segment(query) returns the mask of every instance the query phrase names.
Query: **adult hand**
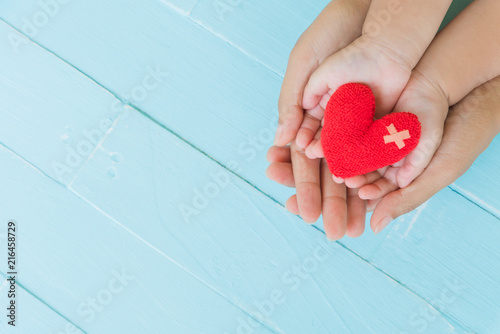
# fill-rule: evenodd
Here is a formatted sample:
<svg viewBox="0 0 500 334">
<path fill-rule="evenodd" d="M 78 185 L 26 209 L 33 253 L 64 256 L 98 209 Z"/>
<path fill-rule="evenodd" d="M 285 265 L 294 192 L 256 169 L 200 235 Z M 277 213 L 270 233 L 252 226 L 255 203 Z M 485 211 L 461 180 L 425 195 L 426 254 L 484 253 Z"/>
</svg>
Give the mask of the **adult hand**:
<svg viewBox="0 0 500 334">
<path fill-rule="evenodd" d="M 358 187 L 362 187 L 359 194 L 362 198 L 378 202 L 371 219 L 371 227 L 377 233 L 383 229 L 394 219 L 415 209 L 439 191 L 453 182 L 463 174 L 480 154 L 486 149 L 493 139 L 500 131 L 500 76 L 471 91 L 469 95 L 451 109 L 446 120 L 442 142 L 427 168 L 407 188 L 399 189 L 394 179 L 396 172 L 383 176 L 378 172 L 374 172 L 361 177 L 355 182 L 347 185 Z"/>
<path fill-rule="evenodd" d="M 280 119 L 275 141 L 276 145 L 281 146 L 286 145 L 295 138 L 297 131 L 303 120 L 304 112 L 302 105 L 303 92 L 311 74 L 327 57 L 348 45 L 361 35 L 361 30 L 370 2 L 369 0 L 337 0 L 329 4 L 300 38 L 291 53 L 280 96 L 279 103 Z M 272 147 L 268 154 L 268 158 L 275 163 L 268 171 L 269 176 L 277 181 L 284 176 L 295 173 L 295 178 L 288 181 L 297 186 L 297 194 L 288 202 L 290 207 L 307 222 L 314 222 L 319 218 L 323 205 L 324 210 L 332 213 L 340 206 L 339 212 L 344 212 L 343 208 L 347 208 L 347 192 L 344 186 L 338 187 L 333 182 L 327 168 L 320 168 L 325 163 L 319 160 L 311 160 L 306 157 L 303 150 L 293 144 L 292 149 Z M 363 230 L 359 231 L 359 224 L 364 229 L 364 212 L 361 219 L 351 216 L 351 222 L 356 220 L 362 224 L 351 223 L 347 229 L 347 213 L 342 214 L 333 222 L 329 223 L 330 214 L 326 213 L 325 226 L 330 226 L 327 236 L 331 239 L 341 238 L 347 230 L 349 235 L 360 235 Z M 281 166 L 285 168 L 284 175 L 280 172 L 273 174 L 276 166 L 279 172 Z M 364 206 L 364 202 L 359 200 L 357 205 Z M 333 194 L 339 194 L 334 199 Z M 281 164 L 284 160 L 289 163 Z M 293 167 L 289 161 L 293 160 Z M 353 191 L 348 194 L 352 195 Z"/>
<path fill-rule="evenodd" d="M 387 226 L 392 220 L 415 209 L 439 191 L 453 182 L 465 172 L 479 155 L 483 152 L 500 131 L 500 76 L 477 88 L 459 103 L 450 109 L 445 125 L 443 139 L 436 153 L 425 171 L 406 188 L 398 189 L 395 180 L 395 172 L 390 176 L 384 175 L 386 169 L 361 176 L 357 179 L 346 179 L 347 185 L 361 187 L 359 194 L 362 198 L 368 200 L 368 210 L 375 209 L 371 219 L 371 227 L 377 233 Z M 358 207 L 358 199 L 345 206 L 323 199 L 324 205 L 324 216 L 325 230 L 334 229 L 340 235 L 342 231 L 335 227 L 345 220 L 346 214 L 351 213 L 351 223 L 346 225 L 352 229 L 351 237 L 362 233 L 364 227 L 364 211 Z M 291 187 L 296 186 L 295 177 L 292 165 L 293 155 L 291 151 L 298 149 L 293 145 L 290 147 L 272 147 L 268 153 L 268 159 L 271 163 L 268 169 L 268 174 L 271 179 L 281 184 Z M 297 196 L 292 196 L 286 203 L 287 210 L 295 214 L 299 214 Z M 335 184 L 330 187 L 336 187 L 337 196 L 343 198 L 344 194 L 340 191 L 343 185 Z M 321 172 L 326 174 L 327 169 L 324 164 Z M 301 155 L 295 158 L 308 159 Z M 357 217 L 356 210 L 362 217 Z M 323 179 L 329 179 L 327 174 Z M 305 160 L 310 162 L 315 160 Z"/>
<path fill-rule="evenodd" d="M 279 99 L 279 124 L 276 132 L 275 145 L 282 146 L 289 144 L 295 138 L 304 118 L 304 110 L 302 104 L 304 89 L 311 75 L 326 58 L 350 44 L 361 35 L 363 25 L 371 0 L 338 0 L 330 2 L 298 40 L 289 57 L 287 69 L 284 78 Z M 311 110 L 308 117 L 315 113 Z"/>
<path fill-rule="evenodd" d="M 286 203 L 286 208 L 294 214 L 299 215 L 307 222 L 311 223 L 317 220 L 322 211 L 325 234 L 329 240 L 338 240 L 346 234 L 351 237 L 358 237 L 363 233 L 365 224 L 366 202 L 358 197 L 358 189 L 347 189 L 344 184 L 338 184 L 334 182 L 324 159 L 318 159 L 312 160 L 306 157 L 303 150 L 299 148 L 293 141 L 290 146 L 282 147 L 273 147 L 269 149 L 267 157 L 271 163 L 266 173 L 270 179 L 289 187 L 296 187 L 297 194 L 290 197 Z"/>
</svg>

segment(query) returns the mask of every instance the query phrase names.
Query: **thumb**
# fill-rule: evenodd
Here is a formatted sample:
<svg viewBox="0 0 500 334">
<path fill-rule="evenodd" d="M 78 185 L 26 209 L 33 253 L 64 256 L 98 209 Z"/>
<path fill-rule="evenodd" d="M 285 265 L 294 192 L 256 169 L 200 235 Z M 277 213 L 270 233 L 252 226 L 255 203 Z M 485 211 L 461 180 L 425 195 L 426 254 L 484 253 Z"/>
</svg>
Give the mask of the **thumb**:
<svg viewBox="0 0 500 334">
<path fill-rule="evenodd" d="M 424 171 L 430 162 L 441 143 L 443 135 L 443 130 L 449 107 L 446 96 L 442 92 L 429 87 L 431 86 L 414 74 L 401 96 L 393 112 L 408 111 L 413 113 L 418 117 L 422 127 L 420 140 L 417 146 L 404 160 L 403 164 L 397 174 L 397 183 L 400 188 L 405 188 Z"/>
<path fill-rule="evenodd" d="M 291 55 L 286 73 L 284 77 L 278 102 L 279 116 L 279 122 L 274 141 L 274 145 L 279 146 L 285 146 L 294 139 L 301 124 L 303 119 L 302 96 L 303 87 L 305 86 L 311 66 L 306 66 L 310 69 L 304 69 L 301 57 Z"/>
<path fill-rule="evenodd" d="M 375 234 L 377 234 L 390 224 L 395 219 L 400 216 L 416 209 L 440 190 L 448 185 L 451 181 L 447 184 L 434 181 L 440 180 L 441 175 L 432 176 L 428 173 L 424 173 L 409 186 L 406 188 L 400 189 L 389 194 L 383 197 L 377 205 L 372 215 L 370 223 L 371 227 Z"/>
</svg>

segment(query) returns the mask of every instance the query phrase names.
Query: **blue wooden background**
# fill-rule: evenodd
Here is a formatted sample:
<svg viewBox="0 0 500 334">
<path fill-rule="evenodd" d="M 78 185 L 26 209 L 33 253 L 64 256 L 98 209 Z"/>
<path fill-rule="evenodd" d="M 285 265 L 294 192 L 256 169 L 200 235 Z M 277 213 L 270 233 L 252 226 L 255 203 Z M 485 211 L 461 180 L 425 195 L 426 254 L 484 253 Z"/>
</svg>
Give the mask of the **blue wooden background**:
<svg viewBox="0 0 500 334">
<path fill-rule="evenodd" d="M 360 238 L 328 243 L 320 222 L 312 227 L 287 212 L 282 205 L 292 192 L 265 179 L 265 152 L 271 144 L 277 120 L 277 99 L 289 52 L 297 39 L 328 1 L 268 0 L 155 0 L 133 1 L 5 0 L 0 3 L 0 269 L 4 278 L 0 290 L 0 332 L 5 333 L 422 333 L 500 333 L 500 195 L 498 178 L 500 142 L 498 138 L 461 179 L 375 237 L 369 230 Z M 18 223 L 18 315 L 16 328 L 7 325 L 6 224 L 12 218 Z M 455 1 L 447 21 L 470 1 Z"/>
</svg>

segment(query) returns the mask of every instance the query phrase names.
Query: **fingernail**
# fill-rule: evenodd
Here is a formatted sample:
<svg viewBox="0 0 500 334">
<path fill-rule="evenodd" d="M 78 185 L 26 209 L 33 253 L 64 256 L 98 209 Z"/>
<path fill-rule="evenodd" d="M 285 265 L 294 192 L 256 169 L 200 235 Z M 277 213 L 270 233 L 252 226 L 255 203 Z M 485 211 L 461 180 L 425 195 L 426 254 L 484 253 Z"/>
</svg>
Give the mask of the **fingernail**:
<svg viewBox="0 0 500 334">
<path fill-rule="evenodd" d="M 344 179 L 336 177 L 337 176 L 332 175 L 334 182 L 338 184 L 342 184 L 344 181 Z"/>
<path fill-rule="evenodd" d="M 377 234 L 380 232 L 390 224 L 393 220 L 393 218 L 389 216 L 386 217 L 380 221 L 375 230 L 374 233 Z"/>
<path fill-rule="evenodd" d="M 279 124 L 277 128 L 275 137 L 274 141 L 274 145 L 278 145 L 277 144 L 281 138 L 284 128 L 283 130 L 283 125 Z"/>
</svg>

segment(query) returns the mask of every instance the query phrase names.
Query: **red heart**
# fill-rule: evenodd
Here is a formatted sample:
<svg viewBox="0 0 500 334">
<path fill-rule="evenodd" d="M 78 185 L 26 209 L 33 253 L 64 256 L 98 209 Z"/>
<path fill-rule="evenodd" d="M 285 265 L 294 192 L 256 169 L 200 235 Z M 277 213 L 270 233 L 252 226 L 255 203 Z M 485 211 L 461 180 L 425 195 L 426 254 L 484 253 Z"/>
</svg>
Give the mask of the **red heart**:
<svg viewBox="0 0 500 334">
<path fill-rule="evenodd" d="M 366 85 L 355 83 L 350 83 L 342 86 L 333 94 L 328 103 L 325 112 L 324 125 L 321 135 L 321 141 L 326 159 L 331 173 L 337 177 L 346 178 L 367 173 L 398 162 L 413 150 L 418 144 L 421 133 L 421 125 L 416 115 L 406 112 L 401 112 L 389 114 L 374 122 L 375 104 L 375 98 L 370 88 Z"/>
</svg>

